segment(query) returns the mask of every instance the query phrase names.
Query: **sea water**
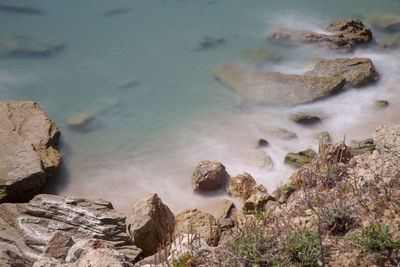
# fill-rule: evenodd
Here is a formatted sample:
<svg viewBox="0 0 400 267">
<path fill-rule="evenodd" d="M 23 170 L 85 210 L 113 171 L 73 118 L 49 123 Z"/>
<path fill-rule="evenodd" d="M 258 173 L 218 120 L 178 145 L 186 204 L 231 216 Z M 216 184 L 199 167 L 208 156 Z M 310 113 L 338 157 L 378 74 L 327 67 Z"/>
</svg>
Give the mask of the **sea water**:
<svg viewBox="0 0 400 267">
<path fill-rule="evenodd" d="M 157 193 L 175 213 L 187 208 L 197 208 L 214 213 L 219 200 L 228 196 L 223 191 L 202 195 L 192 192 L 191 175 L 200 160 L 214 160 L 222 162 L 231 176 L 247 171 L 271 192 L 289 177 L 294 170 L 283 164 L 284 154 L 310 148 L 317 150 L 318 142 L 312 136 L 321 131 L 328 131 L 334 140 L 359 140 L 370 136 L 379 124 L 399 124 L 400 76 L 400 53 L 398 49 L 384 50 L 372 45 L 349 54 L 342 54 L 331 51 L 279 46 L 266 40 L 269 32 L 279 26 L 313 30 L 320 33 L 329 22 L 352 17 L 361 17 L 366 25 L 371 28 L 377 41 L 383 40 L 396 33 L 384 31 L 368 21 L 367 14 L 374 12 L 400 14 L 399 0 L 337 0 L 333 1 L 309 0 L 115 0 L 52 0 L 24 1 L 6 1 L 6 3 L 33 5 L 43 11 L 38 15 L 20 14 L 0 11 L 0 41 L 20 35 L 44 43 L 63 43 L 65 48 L 50 57 L 0 57 L 0 100 L 35 100 L 60 128 L 62 135 L 60 145 L 63 161 L 59 175 L 51 179 L 43 192 L 111 200 L 116 208 L 128 215 L 134 203 L 145 193 Z M 311 58 L 318 57 L 368 57 L 372 59 L 381 77 L 376 84 L 360 89 L 351 89 L 327 99 L 293 107 L 282 107 L 256 104 L 242 99 L 229 88 L 216 80 L 213 73 L 227 63 L 253 69 L 300 74 L 312 68 Z M 255 65 L 244 60 L 241 53 L 245 49 L 267 49 L 282 56 L 282 61 Z M 311 127 L 299 126 L 289 120 L 289 115 L 299 111 L 316 113 L 325 118 L 321 124 Z M 77 113 L 93 114 L 90 130 L 78 131 L 67 126 L 68 117 Z M 298 139 L 280 140 L 272 132 L 279 127 L 296 132 Z M 223 38 L 224 42 L 202 50 L 199 43 L 206 36 Z M 274 166 L 270 170 L 260 165 L 260 150 L 271 156 Z M 385 109 L 374 109 L 374 100 L 385 99 L 391 104 Z M 271 144 L 263 149 L 254 148 L 257 138 L 265 138 Z M 106 11 L 120 9 L 122 13 L 106 16 Z"/>
</svg>

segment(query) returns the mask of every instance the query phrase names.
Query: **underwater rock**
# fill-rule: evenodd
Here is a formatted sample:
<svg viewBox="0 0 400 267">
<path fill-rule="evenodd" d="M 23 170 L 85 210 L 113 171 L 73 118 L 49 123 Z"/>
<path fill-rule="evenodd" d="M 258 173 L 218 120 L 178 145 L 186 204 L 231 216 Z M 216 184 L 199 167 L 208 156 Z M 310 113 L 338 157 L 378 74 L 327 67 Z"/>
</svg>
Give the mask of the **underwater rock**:
<svg viewBox="0 0 400 267">
<path fill-rule="evenodd" d="M 85 113 L 78 113 L 70 116 L 67 121 L 67 125 L 72 128 L 79 129 L 83 129 L 88 127 L 88 123 L 92 120 L 93 120 L 93 116 L 91 114 Z"/>
<path fill-rule="evenodd" d="M 226 185 L 229 179 L 229 175 L 226 171 L 224 166 L 219 162 L 201 161 L 194 171 L 192 178 L 193 185 L 195 191 L 204 192 L 216 190 Z"/>
<path fill-rule="evenodd" d="M 256 158 L 255 159 L 255 164 L 258 168 L 266 170 L 269 170 L 273 168 L 273 161 L 271 157 L 265 151 L 261 150 L 257 150 L 255 154 Z"/>
<path fill-rule="evenodd" d="M 230 191 L 233 196 L 238 197 L 244 200 L 248 199 L 253 192 L 254 186 L 256 186 L 256 182 L 254 178 L 248 173 L 244 172 L 246 173 L 240 174 L 232 178 L 230 184 Z"/>
<path fill-rule="evenodd" d="M 102 13 L 103 16 L 109 17 L 113 16 L 120 15 L 131 12 L 132 10 L 132 8 L 128 7 L 120 7 L 122 8 L 117 8 L 108 10 Z"/>
<path fill-rule="evenodd" d="M 256 63 L 275 62 L 281 60 L 282 56 L 278 54 L 265 49 L 252 50 L 250 49 L 244 49 L 242 52 L 242 57 L 246 60 L 251 63 Z"/>
<path fill-rule="evenodd" d="M 62 50 L 65 48 L 65 45 L 61 43 L 48 43 L 40 41 L 34 40 L 33 38 L 26 36 L 15 36 L 17 37 L 12 37 L 5 39 L 0 39 L 0 56 L 5 57 L 49 57 Z"/>
<path fill-rule="evenodd" d="M 289 153 L 285 156 L 284 163 L 292 166 L 298 168 L 311 162 L 311 161 L 317 154 L 314 150 L 310 149 L 307 149 L 307 150 L 296 152 L 298 153 Z"/>
<path fill-rule="evenodd" d="M 368 43 L 372 40 L 372 32 L 367 28 L 363 24 L 360 19 L 348 19 L 334 22 L 330 24 L 325 29 L 333 34 L 320 34 L 312 32 L 313 31 L 291 29 L 283 27 L 277 29 L 269 36 L 274 40 L 279 40 L 288 42 L 292 44 L 301 43 L 336 50 L 352 51 L 356 45 Z"/>
<path fill-rule="evenodd" d="M 1 3 L 0 6 L 0 11 L 4 11 L 7 12 L 24 14 L 33 15 L 38 15 L 42 13 L 43 12 L 39 9 L 32 6 L 19 4 L 13 3 Z"/>
<path fill-rule="evenodd" d="M 383 29 L 388 30 L 399 31 L 400 29 L 400 17 L 398 14 L 394 14 L 378 12 L 372 12 L 374 13 L 369 13 L 365 14 L 365 17 L 372 23 L 378 26 Z"/>
<path fill-rule="evenodd" d="M 285 140 L 289 140 L 293 139 L 298 138 L 297 134 L 295 132 L 282 128 L 278 128 L 274 130 L 272 130 L 272 134 L 281 139 Z"/>
<path fill-rule="evenodd" d="M 289 119 L 299 124 L 305 125 L 309 125 L 321 122 L 321 120 L 318 116 L 310 114 L 302 113 L 297 113 L 289 116 Z"/>
<path fill-rule="evenodd" d="M 350 87 L 359 87 L 364 86 L 377 81 L 378 75 L 372 62 L 369 58 L 337 58 L 333 59 L 318 59 L 316 64 L 313 70 L 305 73 L 305 75 L 328 76 L 341 76 L 345 77 L 346 81 L 346 85 Z"/>
<path fill-rule="evenodd" d="M 199 41 L 199 45 L 198 50 L 202 50 L 206 49 L 213 48 L 226 42 L 224 38 L 209 36 L 204 36 L 200 42 Z"/>
<path fill-rule="evenodd" d="M 140 83 L 140 81 L 138 80 L 128 80 L 130 81 L 123 82 L 117 85 L 118 88 L 121 89 L 127 89 L 138 86 Z"/>
<path fill-rule="evenodd" d="M 344 87 L 345 77 L 324 77 L 286 74 L 275 72 L 262 72 L 250 70 L 234 66 L 225 65 L 214 74 L 219 80 L 234 89 L 235 92 L 246 99 L 265 104 L 274 104 L 291 106 L 303 103 L 311 102 L 335 93 Z"/>
</svg>

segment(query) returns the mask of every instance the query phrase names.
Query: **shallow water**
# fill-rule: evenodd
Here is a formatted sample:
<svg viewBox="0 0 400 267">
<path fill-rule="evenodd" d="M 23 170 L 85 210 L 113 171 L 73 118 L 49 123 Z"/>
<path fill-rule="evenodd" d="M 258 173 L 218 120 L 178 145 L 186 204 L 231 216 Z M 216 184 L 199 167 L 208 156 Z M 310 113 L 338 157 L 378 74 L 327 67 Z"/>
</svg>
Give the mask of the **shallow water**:
<svg viewBox="0 0 400 267">
<path fill-rule="evenodd" d="M 309 148 L 316 149 L 318 144 L 312 137 L 316 132 L 328 130 L 334 140 L 368 138 L 379 124 L 396 124 L 400 122 L 399 110 L 400 86 L 400 50 L 382 50 L 375 47 L 359 49 L 349 56 L 321 50 L 282 47 L 264 40 L 269 31 L 280 25 L 322 31 L 325 25 L 335 20 L 360 16 L 373 31 L 375 37 L 379 42 L 395 33 L 382 31 L 364 17 L 372 12 L 400 13 L 400 2 L 396 0 L 319 1 L 209 0 L 84 0 L 42 0 L 38 1 L 13 1 L 19 3 L 32 4 L 44 11 L 40 16 L 0 12 L 0 39 L 7 39 L 13 36 L 28 36 L 32 39 L 50 43 L 65 43 L 65 49 L 47 58 L 0 58 L 0 95 L 2 100 L 36 100 L 63 132 L 60 147 L 64 159 L 62 173 L 45 188 L 46 192 L 112 200 L 115 207 L 127 214 L 136 200 L 145 193 L 157 192 L 175 213 L 189 207 L 197 207 L 213 213 L 219 199 L 227 197 L 223 192 L 202 196 L 191 191 L 191 173 L 201 159 L 221 161 L 232 176 L 247 171 L 271 191 L 289 176 L 293 170 L 282 164 L 286 152 Z M 352 89 L 328 99 L 294 107 L 281 107 L 261 105 L 244 101 L 230 89 L 217 81 L 211 74 L 225 64 L 235 64 L 246 67 L 289 73 L 302 73 L 313 67 L 309 60 L 314 56 L 335 57 L 371 57 L 381 77 L 377 84 L 361 89 Z M 280 62 L 253 65 L 242 59 L 242 50 L 265 48 L 283 56 Z M 66 122 L 70 115 L 81 112 L 92 113 L 95 118 L 92 131 L 83 133 L 67 127 Z M 298 111 L 315 112 L 325 117 L 322 124 L 309 128 L 296 125 L 287 119 L 288 115 Z M 266 138 L 271 145 L 263 150 L 273 158 L 274 166 L 271 171 L 260 168 L 260 151 L 253 147 L 257 138 Z M 288 141 L 277 139 L 270 130 L 284 128 L 295 131 L 299 138 Z M 223 37 L 226 41 L 209 49 L 198 49 L 203 36 Z M 387 99 L 390 103 L 388 108 L 380 110 L 373 109 L 374 100 Z M 110 16 L 102 14 L 115 8 L 131 8 L 127 12 Z"/>
</svg>

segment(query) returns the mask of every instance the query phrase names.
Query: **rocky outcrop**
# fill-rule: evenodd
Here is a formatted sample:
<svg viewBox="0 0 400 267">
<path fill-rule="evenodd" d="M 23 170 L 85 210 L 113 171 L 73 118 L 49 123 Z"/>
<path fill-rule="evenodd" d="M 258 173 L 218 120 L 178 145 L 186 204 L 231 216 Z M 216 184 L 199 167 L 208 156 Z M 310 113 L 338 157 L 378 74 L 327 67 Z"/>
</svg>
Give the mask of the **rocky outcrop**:
<svg viewBox="0 0 400 267">
<path fill-rule="evenodd" d="M 378 79 L 378 75 L 372 62 L 369 58 L 337 58 L 333 59 L 318 59 L 316 64 L 313 70 L 305 73 L 305 75 L 328 76 L 341 76 L 346 78 L 346 85 L 350 87 L 359 87 L 367 85 L 374 82 Z"/>
<path fill-rule="evenodd" d="M 199 235 L 200 238 L 204 240 L 211 245 L 215 245 L 219 238 L 217 231 L 217 226 L 215 218 L 210 214 L 200 211 L 196 209 L 187 209 L 182 212 L 176 215 L 175 220 L 175 225 L 174 236 L 179 236 L 183 234 L 194 234 Z"/>
<path fill-rule="evenodd" d="M 27 201 L 37 194 L 49 176 L 53 175 L 58 168 L 61 160 L 61 155 L 56 149 L 59 139 L 60 133 L 58 128 L 35 102 L 27 101 L 22 102 L 0 102 L 0 203 L 5 202 L 12 202 Z"/>
<path fill-rule="evenodd" d="M 55 232 L 60 231 L 71 236 L 75 242 L 82 240 L 93 238 L 99 239 L 105 244 L 128 256 L 133 260 L 141 254 L 141 250 L 134 246 L 130 238 L 126 232 L 125 217 L 114 210 L 110 202 L 102 200 L 97 200 L 93 201 L 75 197 L 66 197 L 42 194 L 36 196 L 28 203 L 17 203 L 19 204 L 5 203 L 0 205 L 0 250 L 4 253 L 12 253 L 32 264 L 38 259 Z"/>
<path fill-rule="evenodd" d="M 307 149 L 307 150 L 296 152 L 298 153 L 289 153 L 285 156 L 284 163 L 292 166 L 297 168 L 302 166 L 311 162 L 311 160 L 315 157 L 316 153 L 316 152 L 310 149 Z"/>
<path fill-rule="evenodd" d="M 245 172 L 245 173 L 237 175 L 231 179 L 230 187 L 230 191 L 233 196 L 241 198 L 243 200 L 245 200 L 249 198 L 253 192 L 254 186 L 256 185 L 256 181 L 255 180 L 250 174 Z"/>
<path fill-rule="evenodd" d="M 134 205 L 132 214 L 127 221 L 127 230 L 135 245 L 142 249 L 145 256 L 148 256 L 156 253 L 161 245 L 170 241 L 175 226 L 174 215 L 166 205 L 162 203 L 161 199 L 155 194 L 150 194 L 143 197 Z"/>
<path fill-rule="evenodd" d="M 321 47 L 336 50 L 352 51 L 356 45 L 368 43 L 372 40 L 372 32 L 367 28 L 363 24 L 360 19 L 349 19 L 345 20 L 337 21 L 330 24 L 325 29 L 333 34 L 321 34 L 306 30 L 298 30 L 281 27 L 272 32 L 271 37 L 272 39 L 289 41 L 291 43 L 298 43 L 309 44 L 317 47 Z"/>
<path fill-rule="evenodd" d="M 289 116 L 289 119 L 296 123 L 304 125 L 308 125 L 317 123 L 321 122 L 321 120 L 318 116 L 310 114 L 302 113 L 297 113 Z"/>
<path fill-rule="evenodd" d="M 224 166 L 219 162 L 201 161 L 194 171 L 192 178 L 193 185 L 195 191 L 204 192 L 215 190 L 225 186 L 229 180 L 229 175 L 226 171 Z"/>
<path fill-rule="evenodd" d="M 234 66 L 226 65 L 219 70 L 214 74 L 220 81 L 232 88 L 241 96 L 249 100 L 266 104 L 274 104 L 291 106 L 316 100 L 338 92 L 344 85 L 345 81 L 345 77 L 324 77 L 286 74 L 275 72 L 262 72 L 250 70 Z"/>
</svg>

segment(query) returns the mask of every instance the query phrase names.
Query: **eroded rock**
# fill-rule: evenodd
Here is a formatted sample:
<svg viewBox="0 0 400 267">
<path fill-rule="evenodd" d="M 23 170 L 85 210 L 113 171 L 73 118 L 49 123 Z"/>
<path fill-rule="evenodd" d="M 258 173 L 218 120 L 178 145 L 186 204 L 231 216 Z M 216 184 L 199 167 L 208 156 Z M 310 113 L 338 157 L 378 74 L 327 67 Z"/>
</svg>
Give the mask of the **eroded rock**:
<svg viewBox="0 0 400 267">
<path fill-rule="evenodd" d="M 224 166 L 219 162 L 201 161 L 194 171 L 192 178 L 193 185 L 195 191 L 204 192 L 216 190 L 226 185 L 229 179 L 229 175 L 226 171 Z"/>
<path fill-rule="evenodd" d="M 230 187 L 230 191 L 232 195 L 240 198 L 243 200 L 245 200 L 249 198 L 253 192 L 256 182 L 254 178 L 248 173 L 245 172 L 245 173 L 237 175 L 231 179 Z"/>
<path fill-rule="evenodd" d="M 231 201 L 227 199 L 224 199 L 220 201 L 217 211 L 216 217 L 217 221 L 219 221 L 230 217 L 231 216 L 232 208 L 233 210 L 235 206 L 232 201 Z"/>
</svg>

